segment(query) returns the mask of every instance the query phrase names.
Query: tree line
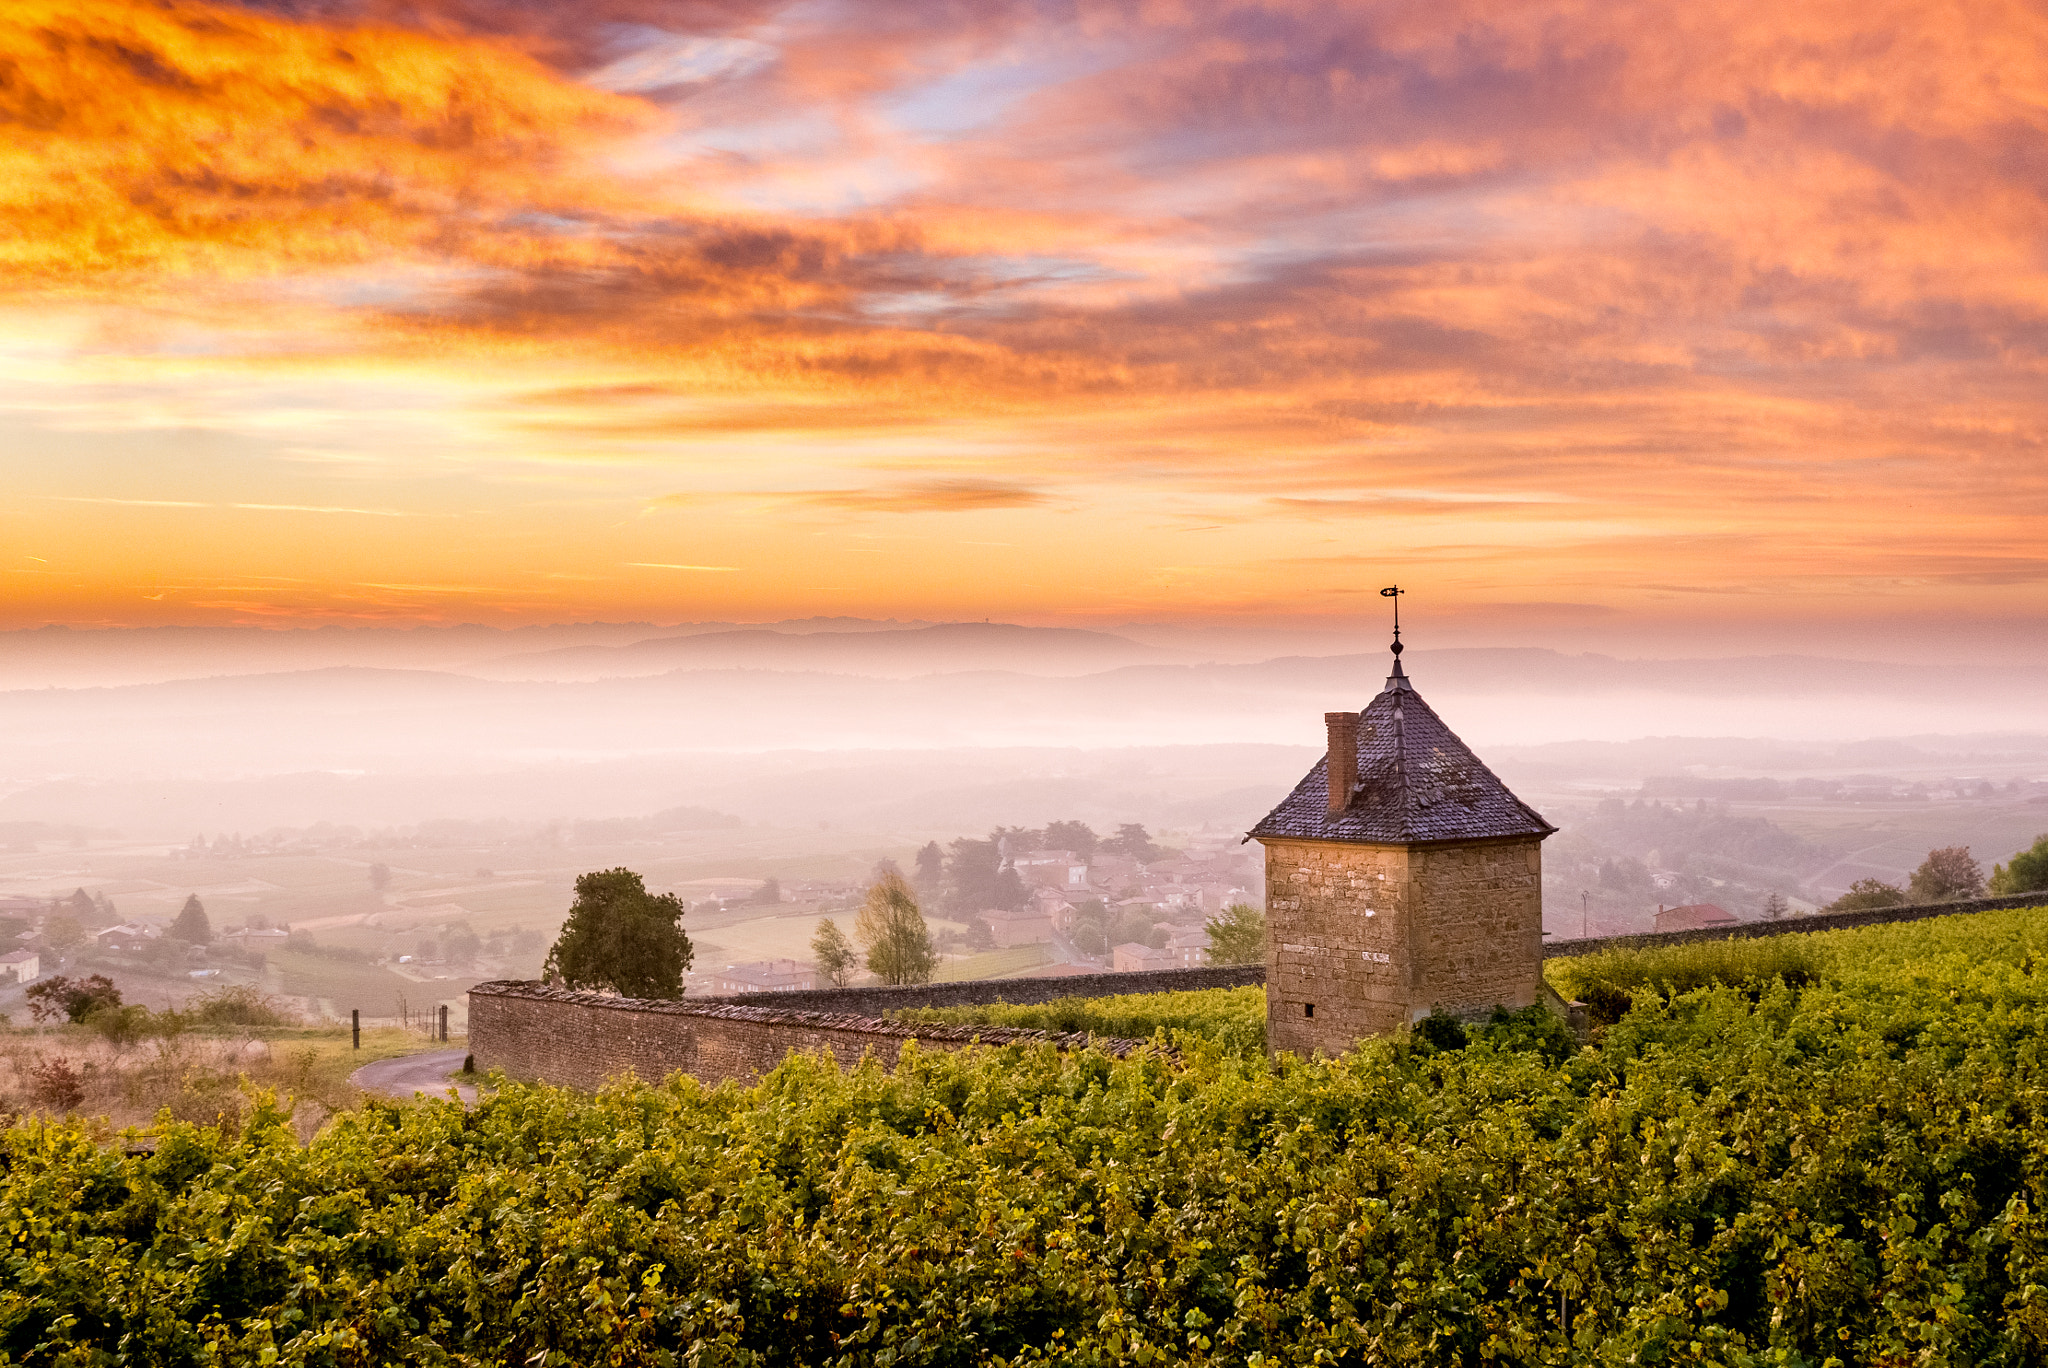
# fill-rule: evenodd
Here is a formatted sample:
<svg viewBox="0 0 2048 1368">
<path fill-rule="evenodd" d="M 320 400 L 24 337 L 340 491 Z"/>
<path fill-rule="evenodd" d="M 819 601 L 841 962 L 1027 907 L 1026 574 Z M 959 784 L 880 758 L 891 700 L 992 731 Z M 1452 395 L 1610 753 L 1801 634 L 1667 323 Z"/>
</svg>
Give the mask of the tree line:
<svg viewBox="0 0 2048 1368">
<path fill-rule="evenodd" d="M 543 968 L 543 981 L 568 988 L 616 992 L 627 997 L 679 999 L 696 950 L 682 924 L 687 908 L 674 894 L 651 894 L 639 873 L 623 867 L 583 874 L 575 882 L 575 901 Z M 834 986 L 847 986 L 863 968 L 885 986 L 929 983 L 940 958 L 914 884 L 892 860 L 879 863 L 855 916 L 851 937 L 830 916 L 820 920 L 810 946 L 819 972 Z M 1263 958 L 1264 914 L 1245 904 L 1233 904 L 1207 922 L 1211 963 L 1250 963 Z"/>
<path fill-rule="evenodd" d="M 2008 863 L 1996 864 L 1988 880 L 1967 845 L 1932 849 L 1903 887 L 1872 877 L 1855 881 L 1848 892 L 1821 909 L 1825 912 L 1872 910 L 1895 906 L 1961 901 L 1986 896 L 2010 896 L 2048 888 L 2048 834 L 2041 834 L 2029 849 L 2014 854 Z"/>
</svg>

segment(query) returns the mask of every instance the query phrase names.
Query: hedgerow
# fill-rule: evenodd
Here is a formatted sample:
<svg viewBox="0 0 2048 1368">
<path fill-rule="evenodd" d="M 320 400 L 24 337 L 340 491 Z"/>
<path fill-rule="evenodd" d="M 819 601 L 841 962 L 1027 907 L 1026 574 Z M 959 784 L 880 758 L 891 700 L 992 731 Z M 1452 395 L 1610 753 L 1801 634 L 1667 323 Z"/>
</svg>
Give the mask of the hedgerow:
<svg viewBox="0 0 2048 1368">
<path fill-rule="evenodd" d="M 1124 1060 L 1036 1047 L 906 1054 L 895 1072 L 794 1057 L 756 1084 L 617 1086 L 595 1096 L 506 1084 L 470 1111 L 449 1102 L 364 1106 L 301 1145 L 270 1101 L 237 1126 L 162 1125 L 153 1156 L 95 1143 L 87 1127 L 27 1121 L 0 1134 L 0 1354 L 6 1362 L 617 1364 L 1464 1364 L 2019 1365 L 2048 1358 L 2048 1109 L 2042 1058 L 2048 979 L 2024 914 L 1897 927 L 1825 976 L 1645 993 L 1599 1042 L 1558 1059 L 1530 1030 L 1496 1022 L 1454 1050 L 1383 1040 L 1336 1060 L 1270 1062 L 1182 1033 L 1175 1058 L 1149 1049 Z"/>
</svg>

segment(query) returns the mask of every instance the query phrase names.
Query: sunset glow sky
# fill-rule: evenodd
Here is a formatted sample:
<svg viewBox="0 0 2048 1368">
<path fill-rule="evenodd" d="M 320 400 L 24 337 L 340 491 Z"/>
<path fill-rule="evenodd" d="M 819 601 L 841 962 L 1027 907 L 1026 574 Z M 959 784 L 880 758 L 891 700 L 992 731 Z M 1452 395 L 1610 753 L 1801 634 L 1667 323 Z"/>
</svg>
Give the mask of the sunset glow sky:
<svg viewBox="0 0 2048 1368">
<path fill-rule="evenodd" d="M 0 23 L 0 625 L 759 619 L 816 614 L 1076 622 L 1378 620 L 1377 586 L 1397 578 L 1468 638 L 1560 633 L 1591 644 L 1872 650 L 1950 629 L 2048 636 L 2048 13 L 2016 0 L 1594 3 L 812 0 L 279 0 L 271 5 L 5 0 Z"/>
</svg>

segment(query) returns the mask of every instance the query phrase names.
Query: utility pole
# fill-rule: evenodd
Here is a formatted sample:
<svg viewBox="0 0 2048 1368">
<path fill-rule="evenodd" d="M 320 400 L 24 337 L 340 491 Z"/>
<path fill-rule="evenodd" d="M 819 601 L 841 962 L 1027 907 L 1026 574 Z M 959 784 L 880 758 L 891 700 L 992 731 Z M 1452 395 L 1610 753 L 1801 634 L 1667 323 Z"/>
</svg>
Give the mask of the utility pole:
<svg viewBox="0 0 2048 1368">
<path fill-rule="evenodd" d="M 360 1050 L 361 1027 L 360 1022 L 360 1009 L 352 1009 L 351 1014 L 352 1036 L 352 1049 Z"/>
<path fill-rule="evenodd" d="M 1581 939 L 1589 938 L 1589 890 L 1582 890 L 1581 894 L 1582 900 L 1582 924 Z"/>
</svg>

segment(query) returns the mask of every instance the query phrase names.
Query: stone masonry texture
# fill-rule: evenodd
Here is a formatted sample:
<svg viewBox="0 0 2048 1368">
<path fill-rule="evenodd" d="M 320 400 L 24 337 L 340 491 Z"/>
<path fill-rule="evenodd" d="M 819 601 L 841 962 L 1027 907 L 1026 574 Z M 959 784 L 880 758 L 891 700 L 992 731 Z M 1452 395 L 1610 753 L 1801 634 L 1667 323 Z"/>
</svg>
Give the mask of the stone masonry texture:
<svg viewBox="0 0 2048 1368">
<path fill-rule="evenodd" d="M 1348 1051 L 1362 1038 L 1398 1030 L 1437 1007 L 1461 1014 L 1531 1005 L 1538 998 L 1542 952 L 1540 837 L 1422 846 L 1266 838 L 1268 1049 L 1302 1055 Z"/>
<path fill-rule="evenodd" d="M 502 1070 L 508 1077 L 591 1090 L 625 1074 L 653 1083 L 681 1071 L 708 1083 L 751 1079 L 777 1066 L 792 1051 L 823 1051 L 844 1067 L 871 1055 L 893 1067 L 906 1041 L 916 1040 L 922 1048 L 956 1049 L 971 1046 L 1046 1043 L 1063 1049 L 1094 1048 L 1121 1055 L 1145 1042 L 988 1026 L 903 1025 L 868 1017 L 776 1007 L 642 1000 L 552 988 L 537 983 L 500 981 L 476 985 L 469 993 L 469 1050 L 481 1070 Z"/>
<path fill-rule="evenodd" d="M 767 995 L 751 994 L 687 999 L 692 1004 L 764 1005 L 764 1000 L 781 1007 L 877 1016 L 891 1010 L 997 1004 L 1039 1004 L 1062 999 L 1247 986 L 1264 983 L 1264 965 L 1240 965 L 1086 974 L 1055 978 L 958 981 L 896 987 L 877 986 L 808 990 Z"/>
</svg>

